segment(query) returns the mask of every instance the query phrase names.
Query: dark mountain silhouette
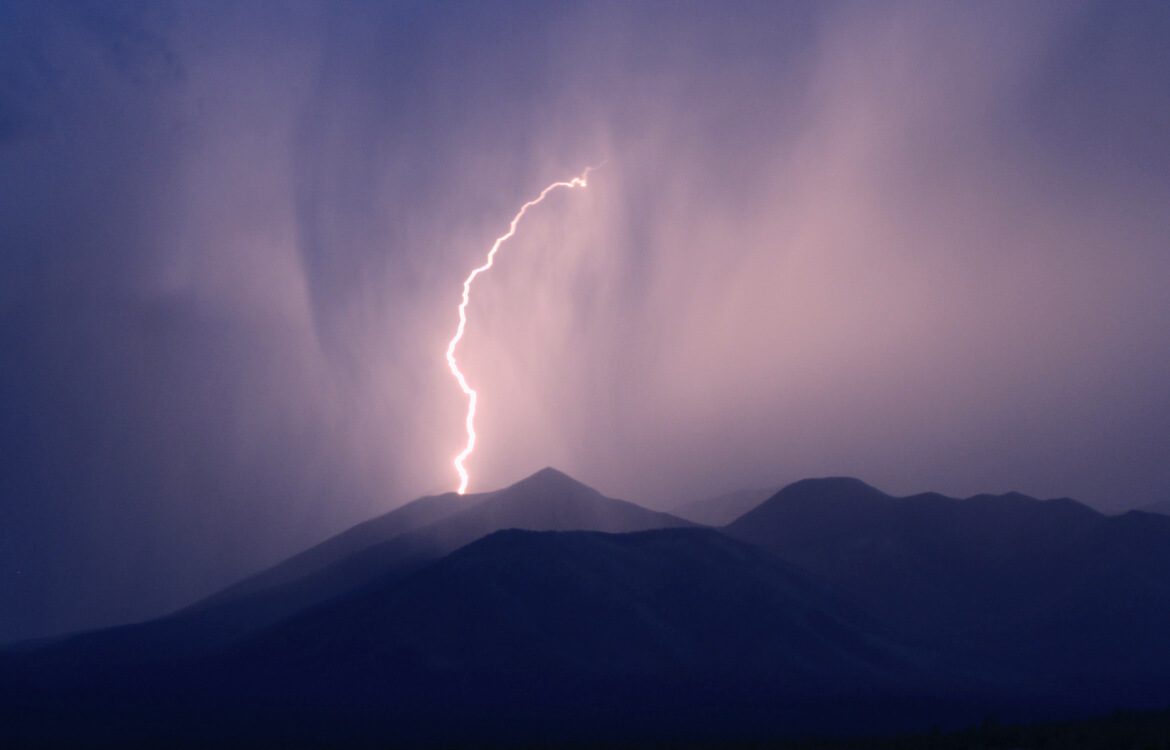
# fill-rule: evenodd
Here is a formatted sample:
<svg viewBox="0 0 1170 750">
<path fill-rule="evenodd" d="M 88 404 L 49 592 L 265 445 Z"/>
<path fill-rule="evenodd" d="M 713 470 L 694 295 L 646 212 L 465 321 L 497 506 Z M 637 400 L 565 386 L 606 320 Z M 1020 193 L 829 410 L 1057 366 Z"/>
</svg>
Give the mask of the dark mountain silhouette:
<svg viewBox="0 0 1170 750">
<path fill-rule="evenodd" d="M 914 630 L 934 632 L 941 627 L 963 631 L 973 624 L 983 628 L 993 627 L 1005 611 L 987 608 L 988 598 L 998 601 L 1018 588 L 1022 576 L 1040 561 L 1049 560 L 1106 519 L 1093 510 L 1069 500 L 1039 501 L 1016 494 L 998 496 L 982 495 L 962 501 L 931 493 L 896 499 L 856 479 L 832 478 L 801 481 L 789 486 L 724 529 L 729 535 L 762 545 L 832 581 L 886 618 Z M 1027 606 L 1033 601 L 1025 596 L 1018 606 Z"/>
<path fill-rule="evenodd" d="M 935 494 L 893 498 L 855 479 L 805 480 L 790 486 L 724 529 L 729 535 L 759 544 L 834 584 L 880 618 L 922 642 L 960 656 L 997 681 L 1015 683 L 1074 701 L 1095 699 L 1151 706 L 1170 699 L 1170 640 L 1163 637 L 1170 622 L 1170 518 L 1135 512 L 1110 518 L 1068 499 L 1041 501 L 1015 493 L 958 500 Z"/>
<path fill-rule="evenodd" d="M 954 499 L 934 493 L 894 498 L 856 479 L 807 480 L 788 486 L 725 527 L 712 530 L 605 496 L 548 468 L 506 489 L 469 498 L 436 495 L 352 530 L 168 619 L 0 652 L 0 736 L 71 745 L 83 740 L 214 743 L 503 743 L 769 740 L 808 731 L 839 733 L 954 727 L 995 714 L 1005 721 L 1066 717 L 1170 704 L 1170 517 L 1141 512 L 1107 517 L 1071 500 L 1038 500 L 1014 493 Z"/>
<path fill-rule="evenodd" d="M 165 663 L 47 688 L 34 703 L 50 715 L 49 738 L 63 726 L 88 737 L 127 736 L 143 730 L 133 717 L 148 715 L 170 727 L 181 727 L 185 739 L 265 732 L 291 738 L 317 736 L 328 742 L 377 737 L 397 742 L 531 741 L 634 738 L 752 738 L 785 729 L 828 728 L 843 706 L 869 706 L 886 696 L 927 695 L 938 678 L 879 624 L 807 574 L 765 552 L 707 529 L 667 529 L 618 535 L 588 532 L 501 531 L 490 535 L 413 574 L 322 605 L 202 659 Z M 876 711 L 863 726 L 887 726 L 890 717 Z M 35 655 L 28 655 L 25 674 L 39 670 Z M 193 705 L 206 717 L 197 722 L 185 713 Z M 83 711 L 72 713 L 78 694 L 86 697 Z"/>
<path fill-rule="evenodd" d="M 81 663 L 94 671 L 116 669 L 125 662 L 150 663 L 162 658 L 192 657 L 209 651 L 328 600 L 349 594 L 372 584 L 398 579 L 470 542 L 500 529 L 629 531 L 689 526 L 690 522 L 603 495 L 553 468 L 546 468 L 502 490 L 465 496 L 452 494 L 425 497 L 351 529 L 167 618 L 57 639 L 44 652 L 42 667 L 45 672 L 73 673 Z"/>
<path fill-rule="evenodd" d="M 474 542 L 394 586 L 367 591 L 293 619 L 239 648 L 252 668 L 285 670 L 284 653 L 302 654 L 295 670 L 331 671 L 352 654 L 397 654 L 415 666 L 431 669 L 642 673 L 666 670 L 729 669 L 744 675 L 762 670 L 804 687 L 839 684 L 842 677 L 867 684 L 888 676 L 889 666 L 906 667 L 871 631 L 877 628 L 867 616 L 795 567 L 750 546 L 703 528 L 629 533 L 499 531 Z M 351 667 L 358 670 L 382 670 L 373 661 L 362 660 Z"/>
<path fill-rule="evenodd" d="M 778 488 L 736 490 L 734 491 L 685 503 L 673 509 L 671 513 L 698 523 L 711 526 L 723 526 L 733 521 L 775 494 Z"/>
</svg>

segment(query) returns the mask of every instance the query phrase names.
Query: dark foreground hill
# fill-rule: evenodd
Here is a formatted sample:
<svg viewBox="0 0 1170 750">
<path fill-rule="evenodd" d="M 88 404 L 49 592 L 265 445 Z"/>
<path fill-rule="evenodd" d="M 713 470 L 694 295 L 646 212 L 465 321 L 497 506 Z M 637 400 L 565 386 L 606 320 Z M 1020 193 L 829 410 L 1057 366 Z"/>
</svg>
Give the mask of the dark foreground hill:
<svg viewBox="0 0 1170 750">
<path fill-rule="evenodd" d="M 908 653 L 893 634 L 795 567 L 710 529 L 673 529 L 629 534 L 497 532 L 413 574 L 316 608 L 206 657 L 175 660 L 53 684 L 38 680 L 38 654 L 22 654 L 9 660 L 8 728 L 58 741 L 116 738 L 135 741 L 218 740 L 262 737 L 283 743 L 319 737 L 323 742 L 352 742 L 376 738 L 391 742 L 544 741 L 770 737 L 778 732 L 830 728 L 838 711 L 848 710 L 859 726 L 889 727 L 894 715 L 872 708 L 885 701 L 903 706 L 892 726 L 912 726 L 940 681 L 923 654 Z"/>
<path fill-rule="evenodd" d="M 753 741 L 811 733 L 850 734 L 968 723 L 1025 698 L 1010 685 L 982 684 L 942 654 L 913 646 L 809 575 L 763 551 L 707 529 L 673 529 L 629 534 L 498 532 L 406 577 L 319 606 L 201 658 L 168 659 L 121 669 L 44 678 L 44 653 L 18 654 L 0 669 L 8 681 L 4 705 L 11 711 L 0 724 L 24 736 L 71 744 L 91 741 L 310 744 L 521 742 Z"/>
</svg>

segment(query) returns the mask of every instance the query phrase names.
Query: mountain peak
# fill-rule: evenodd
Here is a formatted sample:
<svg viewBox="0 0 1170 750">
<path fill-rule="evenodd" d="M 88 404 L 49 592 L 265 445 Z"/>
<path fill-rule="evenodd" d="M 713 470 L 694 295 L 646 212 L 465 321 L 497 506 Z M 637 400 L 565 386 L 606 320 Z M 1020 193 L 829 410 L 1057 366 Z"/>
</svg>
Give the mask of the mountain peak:
<svg viewBox="0 0 1170 750">
<path fill-rule="evenodd" d="M 437 528 L 448 547 L 460 546 L 499 529 L 520 528 L 535 530 L 586 530 L 620 532 L 693 525 L 688 521 L 663 513 L 654 512 L 630 502 L 609 497 L 554 468 L 547 467 L 507 487 L 486 494 L 486 499 L 445 522 L 441 531 Z"/>
<path fill-rule="evenodd" d="M 822 521 L 851 519 L 858 520 L 885 506 L 892 498 L 881 491 L 856 478 L 846 477 L 827 477 L 801 480 L 786 486 L 770 498 L 725 527 L 734 535 L 741 534 L 754 538 L 760 535 L 768 537 L 789 527 L 800 517 L 802 524 L 818 518 Z"/>
<path fill-rule="evenodd" d="M 547 466 L 500 491 L 509 493 L 518 491 L 562 494 L 567 493 L 578 494 L 583 491 L 600 494 L 595 490 L 587 485 L 550 466 Z"/>
<path fill-rule="evenodd" d="M 823 495 L 838 496 L 845 495 L 860 496 L 885 497 L 885 493 L 857 478 L 842 476 L 803 479 L 786 486 L 780 492 L 786 494 Z"/>
</svg>

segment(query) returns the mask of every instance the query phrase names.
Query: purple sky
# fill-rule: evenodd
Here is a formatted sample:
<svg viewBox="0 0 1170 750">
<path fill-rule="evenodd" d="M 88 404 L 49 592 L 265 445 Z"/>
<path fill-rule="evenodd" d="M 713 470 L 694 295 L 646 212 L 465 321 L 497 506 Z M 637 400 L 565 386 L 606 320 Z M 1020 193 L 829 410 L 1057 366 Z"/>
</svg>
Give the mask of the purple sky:
<svg viewBox="0 0 1170 750">
<path fill-rule="evenodd" d="M 0 641 L 140 617 L 175 607 L 355 522 L 456 482 L 449 461 L 462 445 L 463 402 L 442 356 L 455 324 L 460 283 L 525 199 L 606 159 L 586 190 L 561 191 L 532 212 L 475 290 L 460 362 L 481 397 L 471 489 L 491 489 L 552 464 L 608 493 L 659 507 L 735 488 L 777 485 L 812 475 L 855 475 L 893 493 L 1008 491 L 1071 497 L 1114 511 L 1170 497 L 1170 6 L 1165 3 L 338 3 L 6 2 L 0 9 Z"/>
</svg>

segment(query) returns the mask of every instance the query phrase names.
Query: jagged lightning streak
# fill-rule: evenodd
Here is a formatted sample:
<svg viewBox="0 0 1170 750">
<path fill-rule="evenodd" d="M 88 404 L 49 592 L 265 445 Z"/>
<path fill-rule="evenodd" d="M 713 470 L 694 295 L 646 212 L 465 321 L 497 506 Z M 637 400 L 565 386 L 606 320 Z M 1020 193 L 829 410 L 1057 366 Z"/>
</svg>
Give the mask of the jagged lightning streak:
<svg viewBox="0 0 1170 750">
<path fill-rule="evenodd" d="M 580 175 L 569 180 L 555 182 L 544 188 L 537 197 L 525 203 L 511 221 L 507 232 L 495 240 L 489 251 L 483 264 L 472 271 L 463 282 L 461 303 L 458 308 L 459 323 L 457 329 L 446 350 L 446 359 L 450 370 L 468 401 L 465 423 L 467 438 L 466 446 L 455 456 L 453 463 L 459 478 L 458 494 L 465 494 L 469 483 L 469 475 L 463 463 L 475 449 L 476 435 L 474 424 L 477 402 L 477 392 L 469 384 L 458 366 L 455 356 L 457 346 L 463 337 L 467 322 L 467 311 L 472 283 L 481 274 L 492 268 L 495 257 L 501 246 L 516 233 L 518 225 L 529 209 L 541 203 L 547 195 L 559 188 L 586 187 L 588 174 L 596 167 L 587 167 Z"/>
</svg>

